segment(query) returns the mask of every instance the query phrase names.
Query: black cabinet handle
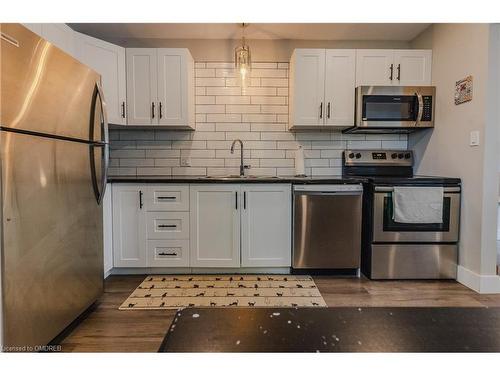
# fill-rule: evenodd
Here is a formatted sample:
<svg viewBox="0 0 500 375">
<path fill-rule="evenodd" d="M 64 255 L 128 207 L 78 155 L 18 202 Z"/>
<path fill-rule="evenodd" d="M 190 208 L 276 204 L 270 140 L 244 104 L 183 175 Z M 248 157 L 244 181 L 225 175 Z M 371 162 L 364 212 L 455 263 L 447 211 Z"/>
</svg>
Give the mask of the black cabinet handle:
<svg viewBox="0 0 500 375">
<path fill-rule="evenodd" d="M 328 102 L 327 109 L 327 117 L 329 120 L 330 116 L 330 102 Z"/>
<path fill-rule="evenodd" d="M 152 102 L 152 107 L 151 105 L 152 111 L 151 115 L 153 120 L 155 117 L 155 104 L 156 103 Z"/>
<path fill-rule="evenodd" d="M 161 120 L 162 116 L 162 104 L 163 103 L 159 102 L 159 117 Z"/>
<path fill-rule="evenodd" d="M 174 200 L 177 198 L 174 196 L 160 196 L 156 198 L 159 200 Z"/>
<path fill-rule="evenodd" d="M 238 210 L 238 193 L 236 190 L 235 195 L 235 209 Z"/>
<path fill-rule="evenodd" d="M 123 101 L 121 106 L 122 112 L 122 118 L 125 118 L 126 117 L 125 112 L 125 102 Z"/>
<path fill-rule="evenodd" d="M 143 207 L 143 193 L 141 189 L 139 192 L 139 204 L 141 210 Z"/>
<path fill-rule="evenodd" d="M 160 224 L 159 223 L 158 228 L 176 228 L 177 226 L 178 225 L 166 224 Z"/>
<path fill-rule="evenodd" d="M 393 64 L 391 64 L 390 67 L 390 77 L 389 77 L 392 82 L 393 78 Z"/>
<path fill-rule="evenodd" d="M 173 252 L 175 253 L 166 253 L 162 252 L 157 254 L 160 256 L 177 256 L 177 253 Z"/>
<path fill-rule="evenodd" d="M 401 68 L 400 64 L 398 64 L 397 71 L 397 80 L 400 81 L 400 74 Z"/>
<path fill-rule="evenodd" d="M 323 115 L 323 104 L 321 101 L 320 107 L 320 111 L 319 118 L 322 119 Z"/>
<path fill-rule="evenodd" d="M 243 204 L 244 209 L 246 210 L 246 191 L 244 191 Z"/>
</svg>

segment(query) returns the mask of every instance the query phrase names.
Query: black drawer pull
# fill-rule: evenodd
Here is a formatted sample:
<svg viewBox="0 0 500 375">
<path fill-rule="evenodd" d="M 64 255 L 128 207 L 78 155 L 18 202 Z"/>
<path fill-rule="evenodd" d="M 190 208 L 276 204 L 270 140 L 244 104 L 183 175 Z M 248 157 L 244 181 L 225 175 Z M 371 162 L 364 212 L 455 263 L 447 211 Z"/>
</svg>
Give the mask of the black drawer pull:
<svg viewBox="0 0 500 375">
<path fill-rule="evenodd" d="M 158 228 L 176 228 L 177 226 L 178 225 L 164 224 L 160 224 L 159 223 Z"/>
<path fill-rule="evenodd" d="M 175 253 L 166 253 L 162 252 L 157 254 L 159 255 L 157 256 L 177 256 L 177 253 L 173 252 Z"/>
<path fill-rule="evenodd" d="M 156 198 L 159 200 L 174 200 L 178 198 L 174 196 L 173 196 L 160 196 Z"/>
</svg>

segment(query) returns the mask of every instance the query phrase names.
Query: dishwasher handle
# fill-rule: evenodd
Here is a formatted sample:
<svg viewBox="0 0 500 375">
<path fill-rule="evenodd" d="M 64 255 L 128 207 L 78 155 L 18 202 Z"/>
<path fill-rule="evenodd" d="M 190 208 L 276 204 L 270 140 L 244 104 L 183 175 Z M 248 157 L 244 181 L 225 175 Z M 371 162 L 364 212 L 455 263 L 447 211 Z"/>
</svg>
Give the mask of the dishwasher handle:
<svg viewBox="0 0 500 375">
<path fill-rule="evenodd" d="M 294 191 L 294 195 L 299 196 L 305 195 L 310 196 L 361 196 L 363 192 L 361 191 L 346 191 L 332 192 L 310 191 Z"/>
</svg>

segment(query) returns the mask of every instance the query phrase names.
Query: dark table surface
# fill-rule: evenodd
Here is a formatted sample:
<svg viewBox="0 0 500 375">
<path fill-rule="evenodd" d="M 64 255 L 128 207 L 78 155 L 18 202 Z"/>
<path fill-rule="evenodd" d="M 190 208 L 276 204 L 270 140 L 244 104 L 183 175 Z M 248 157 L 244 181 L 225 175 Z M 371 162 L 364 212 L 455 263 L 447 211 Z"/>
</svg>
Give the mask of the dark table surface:
<svg viewBox="0 0 500 375">
<path fill-rule="evenodd" d="M 363 352 L 500 352 L 500 308 L 343 308 L 188 308 L 178 312 L 159 350 L 161 352 Z"/>
</svg>

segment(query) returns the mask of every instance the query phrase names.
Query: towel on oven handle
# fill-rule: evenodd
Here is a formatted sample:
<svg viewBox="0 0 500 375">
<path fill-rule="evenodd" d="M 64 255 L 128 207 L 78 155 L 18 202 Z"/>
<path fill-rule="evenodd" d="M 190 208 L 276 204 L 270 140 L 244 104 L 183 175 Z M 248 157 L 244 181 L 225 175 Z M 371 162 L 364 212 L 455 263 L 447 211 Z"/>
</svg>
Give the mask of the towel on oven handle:
<svg viewBox="0 0 500 375">
<path fill-rule="evenodd" d="M 444 187 L 411 187 L 405 186 L 403 187 L 394 187 L 393 198 L 393 221 L 400 223 L 418 223 L 422 224 L 443 223 L 443 203 Z"/>
</svg>

